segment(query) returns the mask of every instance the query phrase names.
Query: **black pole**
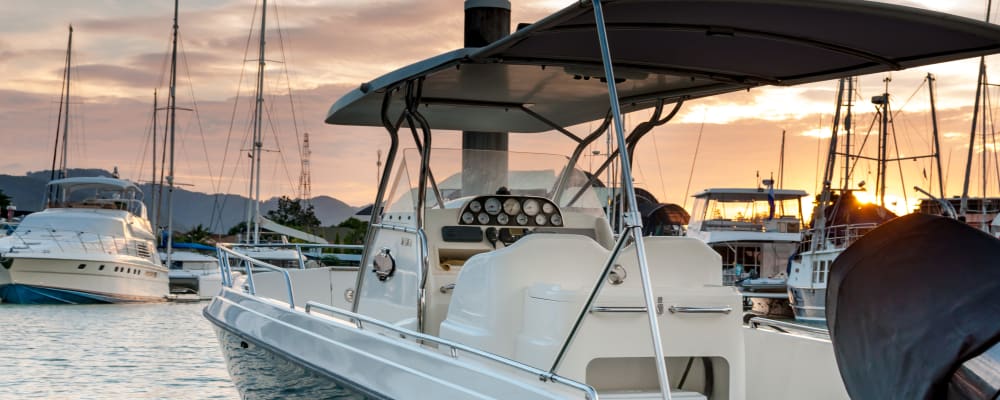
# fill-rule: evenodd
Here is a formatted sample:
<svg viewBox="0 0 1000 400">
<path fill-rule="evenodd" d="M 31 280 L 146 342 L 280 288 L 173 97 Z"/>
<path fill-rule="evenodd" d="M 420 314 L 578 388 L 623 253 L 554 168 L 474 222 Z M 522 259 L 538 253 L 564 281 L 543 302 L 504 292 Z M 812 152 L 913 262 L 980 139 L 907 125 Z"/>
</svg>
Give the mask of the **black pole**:
<svg viewBox="0 0 1000 400">
<path fill-rule="evenodd" d="M 490 150 L 506 152 L 508 148 L 508 132 L 490 132 L 464 131 L 462 136 L 463 164 L 462 184 L 464 195 L 492 193 L 500 186 L 506 186 L 507 157 L 505 153 L 478 152 L 474 150 Z M 509 0 L 465 0 L 464 47 L 483 47 L 510 34 L 510 16 L 511 6 Z M 496 77 L 500 80 L 506 80 L 506 77 Z"/>
</svg>

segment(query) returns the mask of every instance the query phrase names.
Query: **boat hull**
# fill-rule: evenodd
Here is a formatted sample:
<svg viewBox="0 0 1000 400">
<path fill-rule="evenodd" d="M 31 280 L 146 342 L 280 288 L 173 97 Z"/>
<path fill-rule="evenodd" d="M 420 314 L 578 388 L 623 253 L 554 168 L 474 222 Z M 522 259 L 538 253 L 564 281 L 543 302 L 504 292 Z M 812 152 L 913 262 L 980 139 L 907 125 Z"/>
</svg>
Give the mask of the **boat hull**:
<svg viewBox="0 0 1000 400">
<path fill-rule="evenodd" d="M 826 288 L 809 288 L 789 287 L 790 300 L 793 312 L 796 320 L 811 322 L 826 322 L 825 308 Z"/>
<path fill-rule="evenodd" d="M 86 259 L 67 259 L 32 257 L 10 257 L 0 271 L 0 302 L 18 304 L 87 304 L 164 301 L 167 290 L 167 275 L 165 269 L 147 263 L 121 259 L 109 256 Z"/>
<path fill-rule="evenodd" d="M 252 340 L 240 336 L 216 325 L 214 328 L 234 384 L 244 399 L 316 399 L 320 398 L 333 399 L 343 398 L 358 399 L 379 399 L 386 398 L 352 388 L 350 384 L 342 379 L 326 375 L 302 363 L 290 360 L 279 352 Z"/>
<path fill-rule="evenodd" d="M 424 399 L 429 398 L 458 399 L 505 398 L 530 399 L 550 399 L 583 398 L 582 393 L 552 382 L 541 382 L 536 375 L 488 367 L 471 355 L 451 356 L 445 351 L 431 350 L 408 340 L 395 340 L 374 330 L 360 329 L 350 322 L 290 309 L 287 304 L 244 294 L 227 288 L 207 306 L 203 314 L 214 325 L 232 378 L 243 398 L 337 398 L 341 392 L 344 397 L 361 398 Z"/>
</svg>

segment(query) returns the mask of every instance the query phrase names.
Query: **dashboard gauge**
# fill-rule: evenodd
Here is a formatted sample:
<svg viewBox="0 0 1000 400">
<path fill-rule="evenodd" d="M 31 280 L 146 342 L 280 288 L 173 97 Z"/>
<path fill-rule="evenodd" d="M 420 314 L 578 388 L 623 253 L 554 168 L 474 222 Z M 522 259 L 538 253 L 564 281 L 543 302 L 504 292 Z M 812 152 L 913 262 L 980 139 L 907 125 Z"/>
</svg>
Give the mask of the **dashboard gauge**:
<svg viewBox="0 0 1000 400">
<path fill-rule="evenodd" d="M 480 213 L 479 215 L 478 213 L 477 219 L 480 224 L 489 224 L 490 220 L 490 218 L 488 214 L 484 213 Z"/>
<path fill-rule="evenodd" d="M 497 215 L 497 221 L 499 225 L 507 225 L 510 221 L 509 222 L 509 217 L 507 214 L 501 213 L 502 214 Z"/>
<path fill-rule="evenodd" d="M 468 208 L 471 212 L 477 213 L 482 210 L 482 205 L 478 200 L 474 200 L 469 203 Z"/>
<path fill-rule="evenodd" d="M 558 214 L 554 214 L 550 216 L 550 221 L 553 226 L 561 226 L 563 222 L 562 217 Z"/>
<path fill-rule="evenodd" d="M 502 207 L 499 199 L 491 197 L 486 200 L 484 204 L 484 208 L 486 212 L 491 215 L 495 215 L 499 213 Z"/>
<path fill-rule="evenodd" d="M 528 199 L 524 201 L 523 207 L 523 211 L 529 216 L 535 216 L 540 211 L 540 207 L 539 202 L 535 199 Z"/>
<path fill-rule="evenodd" d="M 516 216 L 516 221 L 518 225 L 527 225 L 529 221 L 529 217 L 525 214 L 521 213 Z"/>
<path fill-rule="evenodd" d="M 475 217 L 472 212 L 468 212 L 463 213 L 461 217 L 463 223 L 467 224 L 471 224 L 475 222 Z"/>
<path fill-rule="evenodd" d="M 547 214 L 551 214 L 555 212 L 555 207 L 552 203 L 546 202 L 542 204 L 542 211 Z"/>
<path fill-rule="evenodd" d="M 505 200 L 503 204 L 503 209 L 506 214 L 513 216 L 519 214 L 521 210 L 521 205 L 518 199 L 512 198 L 508 198 L 510 199 Z"/>
<path fill-rule="evenodd" d="M 538 225 L 543 226 L 541 225 L 546 225 L 548 219 L 547 218 L 544 214 L 539 214 L 535 216 L 535 223 Z"/>
</svg>

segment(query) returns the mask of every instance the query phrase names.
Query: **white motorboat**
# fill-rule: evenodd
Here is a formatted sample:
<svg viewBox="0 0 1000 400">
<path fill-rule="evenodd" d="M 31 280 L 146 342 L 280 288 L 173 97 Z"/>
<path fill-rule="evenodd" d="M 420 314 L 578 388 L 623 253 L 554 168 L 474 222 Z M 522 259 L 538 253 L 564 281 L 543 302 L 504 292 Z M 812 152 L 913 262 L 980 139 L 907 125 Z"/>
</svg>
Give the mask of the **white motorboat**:
<svg viewBox="0 0 1000 400">
<path fill-rule="evenodd" d="M 687 232 L 687 236 L 701 239 L 722 256 L 722 268 L 723 284 L 732 285 L 744 279 L 785 277 L 789 258 L 794 253 L 801 239 L 802 217 L 801 199 L 809 194 L 802 190 L 753 188 L 714 188 L 705 190 L 695 195 L 695 202 Z"/>
<path fill-rule="evenodd" d="M 255 398 L 348 397 L 407 399 L 446 398 L 764 399 L 847 398 L 830 342 L 821 329 L 795 328 L 755 318 L 745 327 L 739 312 L 742 298 L 735 288 L 722 285 L 721 256 L 700 240 L 686 237 L 642 237 L 628 155 L 643 131 L 667 121 L 685 100 L 770 84 L 796 84 L 1000 52 L 1000 28 L 948 15 L 886 4 L 855 1 L 615 1 L 604 4 L 597 0 L 591 6 L 579 2 L 488 46 L 456 50 L 405 67 L 364 84 L 334 103 L 327 116 L 327 123 L 386 127 L 391 142 L 375 202 L 361 269 L 350 309 L 299 298 L 299 288 L 285 275 L 286 292 L 267 296 L 254 291 L 253 277 L 242 287 L 228 284 L 203 312 L 216 330 L 231 376 L 242 396 Z M 569 156 L 433 148 L 433 129 L 473 132 L 539 132 L 556 129 L 578 145 Z M 613 232 L 588 179 L 576 167 L 581 154 L 604 132 L 614 122 L 623 195 L 621 232 Z M 652 110 L 650 118 L 626 136 L 621 111 Z M 564 128 L 603 118 L 598 130 L 581 135 Z M 440 178 L 462 174 L 461 187 L 442 187 Z M 400 136 L 413 136 L 415 148 L 398 154 Z M 512 171 L 539 171 L 531 181 Z M 879 34 L 890 26 L 894 35 Z"/>
<path fill-rule="evenodd" d="M 169 268 L 169 285 L 170 293 L 174 295 L 191 295 L 202 300 L 210 299 L 219 292 L 222 286 L 222 276 L 214 247 L 207 246 L 194 243 L 172 243 L 173 251 Z M 161 260 L 167 260 L 166 253 L 160 253 Z"/>
<path fill-rule="evenodd" d="M 45 210 L 26 216 L 13 234 L 0 240 L 0 298 L 3 302 L 32 304 L 47 303 L 110 303 L 140 301 L 163 301 L 168 292 L 168 273 L 157 256 L 154 238 L 138 186 L 124 180 L 102 177 L 80 177 L 56 180 L 49 183 L 49 193 L 53 193 Z"/>
</svg>

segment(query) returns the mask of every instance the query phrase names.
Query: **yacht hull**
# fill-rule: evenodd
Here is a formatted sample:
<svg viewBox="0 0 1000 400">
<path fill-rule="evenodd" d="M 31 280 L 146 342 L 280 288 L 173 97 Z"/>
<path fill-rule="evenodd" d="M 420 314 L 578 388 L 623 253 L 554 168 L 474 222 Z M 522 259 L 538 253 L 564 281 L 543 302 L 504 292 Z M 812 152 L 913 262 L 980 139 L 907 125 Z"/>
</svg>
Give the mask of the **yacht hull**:
<svg viewBox="0 0 1000 400">
<path fill-rule="evenodd" d="M 122 259 L 118 257 L 92 257 L 88 259 L 63 259 L 19 256 L 8 258 L 9 267 L 4 267 L 0 273 L 0 302 L 17 304 L 81 304 L 164 301 L 167 290 L 167 275 L 165 269 L 148 263 Z"/>
</svg>

